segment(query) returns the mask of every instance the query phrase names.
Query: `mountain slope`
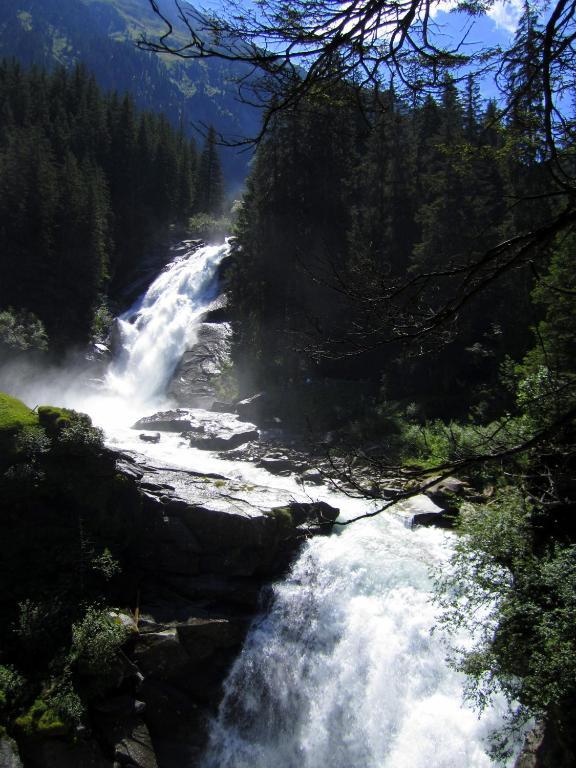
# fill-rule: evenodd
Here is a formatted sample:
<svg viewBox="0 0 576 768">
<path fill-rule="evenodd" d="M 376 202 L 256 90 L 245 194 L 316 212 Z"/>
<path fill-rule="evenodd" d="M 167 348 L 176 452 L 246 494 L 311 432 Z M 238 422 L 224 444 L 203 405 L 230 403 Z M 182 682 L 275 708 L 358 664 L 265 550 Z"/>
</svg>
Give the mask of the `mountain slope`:
<svg viewBox="0 0 576 768">
<path fill-rule="evenodd" d="M 0 0 L 0 56 L 13 56 L 27 65 L 33 64 L 49 68 L 59 64 L 69 66 L 81 61 L 95 74 L 100 85 L 106 89 L 131 92 L 140 107 L 164 112 L 174 125 L 182 124 L 190 135 L 200 136 L 194 127 L 212 125 L 227 136 L 240 137 L 254 134 L 259 121 L 259 112 L 237 100 L 235 78 L 244 74 L 239 66 L 216 60 L 185 62 L 171 58 L 164 58 L 138 50 L 134 42 L 143 34 L 152 36 L 162 31 L 162 23 L 153 13 L 147 0 Z M 248 155 L 232 149 L 222 149 L 222 160 L 226 177 L 232 186 L 239 184 L 245 176 Z"/>
</svg>

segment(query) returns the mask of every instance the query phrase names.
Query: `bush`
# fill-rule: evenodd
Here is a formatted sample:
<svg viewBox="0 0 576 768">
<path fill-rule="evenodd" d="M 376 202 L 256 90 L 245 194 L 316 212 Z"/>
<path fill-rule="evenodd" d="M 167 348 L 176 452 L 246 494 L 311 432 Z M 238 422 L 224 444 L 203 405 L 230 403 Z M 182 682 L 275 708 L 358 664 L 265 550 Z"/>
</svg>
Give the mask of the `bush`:
<svg viewBox="0 0 576 768">
<path fill-rule="evenodd" d="M 72 646 L 70 652 L 70 659 L 76 666 L 81 674 L 105 676 L 113 670 L 120 648 L 129 636 L 130 632 L 124 625 L 112 619 L 107 610 L 92 605 L 86 612 L 83 618 L 72 626 Z"/>
<path fill-rule="evenodd" d="M 16 719 L 15 723 L 18 729 L 26 736 L 42 736 L 44 737 L 65 735 L 68 731 L 69 727 L 51 707 L 43 699 L 38 698 L 32 705 L 27 712 Z"/>
<path fill-rule="evenodd" d="M 11 307 L 0 312 L 0 344 L 16 351 L 25 351 L 29 350 L 46 351 L 48 347 L 48 336 L 42 323 L 34 314 L 24 311 L 14 311 Z"/>
<path fill-rule="evenodd" d="M 556 542 L 542 553 L 536 553 L 533 509 L 524 500 L 519 491 L 509 489 L 488 506 L 466 506 L 462 519 L 463 536 L 458 540 L 449 573 L 437 577 L 437 598 L 443 608 L 442 625 L 449 633 L 465 626 L 474 636 L 474 647 L 456 650 L 455 665 L 469 676 L 468 696 L 482 709 L 495 693 L 503 692 L 514 710 L 514 720 L 523 722 L 530 717 L 551 718 L 570 732 L 573 727 L 572 703 L 576 700 L 576 546 Z"/>
<path fill-rule="evenodd" d="M 24 696 L 26 684 L 25 680 L 13 667 L 0 665 L 0 715 L 3 715 L 18 706 Z"/>
<path fill-rule="evenodd" d="M 83 452 L 87 450 L 100 449 L 103 445 L 103 433 L 101 429 L 93 426 L 89 416 L 70 409 L 48 406 L 39 406 L 38 411 L 38 417 L 41 425 L 49 436 L 55 439 L 57 445 L 73 452 Z"/>
</svg>

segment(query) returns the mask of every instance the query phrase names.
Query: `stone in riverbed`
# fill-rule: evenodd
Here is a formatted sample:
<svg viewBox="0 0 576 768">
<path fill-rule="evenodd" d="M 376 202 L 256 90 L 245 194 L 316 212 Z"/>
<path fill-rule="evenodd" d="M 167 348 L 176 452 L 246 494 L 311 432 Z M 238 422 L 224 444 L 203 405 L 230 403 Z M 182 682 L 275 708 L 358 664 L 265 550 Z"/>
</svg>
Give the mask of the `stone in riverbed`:
<svg viewBox="0 0 576 768">
<path fill-rule="evenodd" d="M 191 447 L 199 448 L 203 450 L 222 451 L 231 450 L 259 438 L 259 432 L 255 429 L 241 428 L 235 431 L 207 433 L 186 433 L 186 436 L 189 440 Z"/>
<path fill-rule="evenodd" d="M 139 436 L 139 439 L 145 442 L 156 444 L 160 442 L 161 437 L 160 432 L 156 432 L 152 434 L 141 433 Z"/>
<path fill-rule="evenodd" d="M 178 409 L 171 411 L 159 412 L 152 415 L 141 418 L 131 427 L 134 429 L 156 431 L 173 432 L 177 433 L 191 429 L 192 424 L 189 410 Z"/>
<path fill-rule="evenodd" d="M 132 429 L 150 430 L 170 432 L 177 432 L 189 440 L 191 446 L 200 449 L 218 451 L 235 449 L 244 444 L 259 438 L 258 430 L 254 424 L 240 422 L 235 414 L 224 412 L 211 412 L 200 409 L 190 410 L 179 409 L 174 411 L 161 412 L 142 418 L 133 425 Z M 141 436 L 141 439 L 148 439 Z"/>
</svg>

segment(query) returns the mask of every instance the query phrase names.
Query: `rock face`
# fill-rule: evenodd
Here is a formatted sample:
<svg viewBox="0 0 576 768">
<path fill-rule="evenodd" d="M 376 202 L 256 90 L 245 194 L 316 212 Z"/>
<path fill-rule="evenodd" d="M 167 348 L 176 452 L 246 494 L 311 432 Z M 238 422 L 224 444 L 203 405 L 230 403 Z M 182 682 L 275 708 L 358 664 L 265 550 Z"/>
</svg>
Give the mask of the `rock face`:
<svg viewBox="0 0 576 768">
<path fill-rule="evenodd" d="M 134 635 L 129 655 L 141 681 L 134 694 L 144 710 L 139 713 L 133 700 L 128 700 L 117 728 L 109 726 L 119 697 L 99 708 L 99 726 L 118 765 L 132 764 L 144 768 L 172 768 L 196 765 L 205 743 L 207 723 L 220 700 L 222 684 L 258 609 L 261 587 L 286 569 L 304 540 L 313 534 L 329 532 L 339 511 L 325 503 L 295 503 L 289 493 L 251 487 L 219 475 L 207 476 L 197 472 L 148 466 L 145 458 L 136 454 L 123 454 L 117 461 L 117 470 L 140 490 L 140 508 L 136 511 L 128 556 L 130 571 L 138 574 L 139 607 L 138 633 Z M 176 412 L 175 420 L 180 423 L 182 414 Z"/>
<path fill-rule="evenodd" d="M 199 325 L 196 341 L 192 347 L 185 352 L 173 376 L 167 391 L 167 395 L 175 400 L 179 405 L 194 408 L 208 408 L 216 398 L 214 383 L 229 360 L 230 340 L 231 330 L 229 324 L 224 322 L 205 322 Z M 222 312 L 224 308 L 215 306 L 210 312 Z M 216 319 L 215 313 L 210 316 Z"/>
</svg>

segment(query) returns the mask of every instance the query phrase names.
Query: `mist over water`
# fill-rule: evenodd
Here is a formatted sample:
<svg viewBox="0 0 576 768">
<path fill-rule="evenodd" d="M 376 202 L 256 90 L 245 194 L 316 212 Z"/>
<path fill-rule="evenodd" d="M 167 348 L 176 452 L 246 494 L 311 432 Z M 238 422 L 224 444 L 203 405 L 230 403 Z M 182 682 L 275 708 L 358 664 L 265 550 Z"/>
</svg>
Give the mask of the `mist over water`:
<svg viewBox="0 0 576 768">
<path fill-rule="evenodd" d="M 2 367 L 0 371 L 0 388 L 24 400 L 31 407 L 41 404 L 53 404 L 72 408 L 89 413 L 96 424 L 103 427 L 111 437 L 121 428 L 127 428 L 141 416 L 172 405 L 165 395 L 166 388 L 175 369 L 185 350 L 194 343 L 196 330 L 203 314 L 209 310 L 218 292 L 217 267 L 228 251 L 227 243 L 194 249 L 180 247 L 181 252 L 171 261 L 134 305 L 117 319 L 117 335 L 119 351 L 101 379 L 95 379 L 93 366 L 78 355 L 70 356 L 60 366 L 39 366 L 25 361 Z"/>
</svg>

